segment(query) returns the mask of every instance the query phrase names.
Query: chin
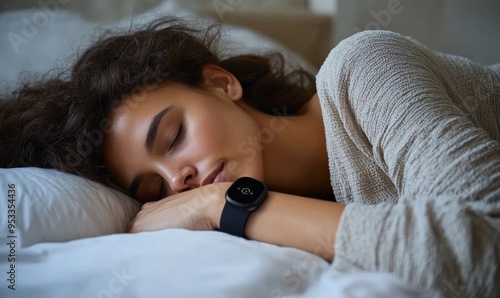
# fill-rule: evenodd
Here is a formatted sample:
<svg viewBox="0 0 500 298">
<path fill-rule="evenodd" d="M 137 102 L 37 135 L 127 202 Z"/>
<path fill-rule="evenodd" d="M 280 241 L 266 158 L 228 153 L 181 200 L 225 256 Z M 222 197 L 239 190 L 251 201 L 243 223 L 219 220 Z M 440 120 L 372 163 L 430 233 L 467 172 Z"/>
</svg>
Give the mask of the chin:
<svg viewBox="0 0 500 298">
<path fill-rule="evenodd" d="M 256 179 L 260 181 L 264 181 L 264 175 L 262 167 L 256 166 L 255 162 L 242 164 L 236 161 L 232 161 L 227 163 L 224 168 L 224 181 L 229 182 L 233 182 L 241 177 L 250 177 Z"/>
</svg>

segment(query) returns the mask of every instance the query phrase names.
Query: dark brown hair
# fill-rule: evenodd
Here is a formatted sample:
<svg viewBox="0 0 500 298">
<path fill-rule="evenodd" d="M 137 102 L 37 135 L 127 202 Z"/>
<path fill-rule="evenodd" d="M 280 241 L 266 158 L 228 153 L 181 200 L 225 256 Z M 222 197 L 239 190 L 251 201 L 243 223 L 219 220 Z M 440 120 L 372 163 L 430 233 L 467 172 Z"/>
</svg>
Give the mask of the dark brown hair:
<svg viewBox="0 0 500 298">
<path fill-rule="evenodd" d="M 179 19 L 163 18 L 154 21 L 146 26 L 125 33 L 109 32 L 104 35 L 83 52 L 69 71 L 59 73 L 55 76 L 29 83 L 24 83 L 0 102 L 0 167 L 24 167 L 29 166 L 56 169 L 106 183 L 108 179 L 102 152 L 102 141 L 110 126 L 107 117 L 122 99 L 146 88 L 153 88 L 166 81 L 181 83 L 193 87 L 200 87 L 202 66 L 206 64 L 215 64 L 234 74 L 243 86 L 245 101 L 266 113 L 283 112 L 294 114 L 315 92 L 314 76 L 299 67 L 288 71 L 283 56 L 277 53 L 266 56 L 258 55 L 241 55 L 224 59 L 219 58 L 214 50 L 221 25 L 213 25 L 204 30 L 193 29 Z"/>
</svg>

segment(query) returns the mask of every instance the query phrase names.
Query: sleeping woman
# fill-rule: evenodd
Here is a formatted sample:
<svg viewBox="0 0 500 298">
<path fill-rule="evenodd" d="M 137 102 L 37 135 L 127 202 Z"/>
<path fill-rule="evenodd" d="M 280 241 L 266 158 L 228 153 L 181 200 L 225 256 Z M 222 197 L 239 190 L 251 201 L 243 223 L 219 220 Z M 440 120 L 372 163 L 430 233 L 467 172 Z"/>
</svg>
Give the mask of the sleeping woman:
<svg viewBox="0 0 500 298">
<path fill-rule="evenodd" d="M 178 20 L 159 19 L 144 28 L 123 34 L 115 33 L 97 41 L 83 52 L 70 71 L 21 86 L 0 104 L 1 167 L 33 166 L 58 169 L 120 188 L 144 204 L 141 211 L 129 226 L 131 233 L 172 228 L 199 230 L 219 230 L 250 239 L 309 251 L 332 262 L 331 270 L 339 272 L 370 271 L 390 272 L 419 287 L 436 289 L 445 295 L 458 292 L 465 297 L 491 297 L 500 295 L 500 167 L 500 69 L 476 64 L 464 58 L 434 52 L 415 41 L 392 32 L 370 31 L 359 33 L 343 41 L 332 50 L 316 77 L 302 69 L 291 69 L 279 54 L 266 56 L 246 55 L 221 59 L 215 51 L 218 27 L 211 27 L 203 32 L 192 29 Z M 252 209 L 225 198 L 226 192 L 239 177 L 251 177 L 269 190 Z"/>
</svg>

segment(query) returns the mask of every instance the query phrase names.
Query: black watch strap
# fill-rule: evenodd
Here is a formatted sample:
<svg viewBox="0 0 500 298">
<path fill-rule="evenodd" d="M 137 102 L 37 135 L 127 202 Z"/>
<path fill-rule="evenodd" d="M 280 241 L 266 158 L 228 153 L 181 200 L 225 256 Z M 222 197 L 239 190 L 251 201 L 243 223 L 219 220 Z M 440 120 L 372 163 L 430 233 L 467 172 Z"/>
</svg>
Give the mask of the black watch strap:
<svg viewBox="0 0 500 298">
<path fill-rule="evenodd" d="M 226 202 L 222 212 L 220 223 L 220 230 L 224 232 L 232 235 L 241 237 L 246 238 L 245 233 L 245 228 L 247 221 L 249 217 L 252 212 L 243 209 Z"/>
</svg>

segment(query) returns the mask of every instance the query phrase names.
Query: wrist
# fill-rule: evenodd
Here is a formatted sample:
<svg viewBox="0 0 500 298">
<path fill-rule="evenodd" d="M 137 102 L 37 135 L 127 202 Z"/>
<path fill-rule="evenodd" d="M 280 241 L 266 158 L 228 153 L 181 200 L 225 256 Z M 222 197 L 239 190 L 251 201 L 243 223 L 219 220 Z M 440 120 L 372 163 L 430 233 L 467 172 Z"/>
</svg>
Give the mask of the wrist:
<svg viewBox="0 0 500 298">
<path fill-rule="evenodd" d="M 226 201 L 225 196 L 227 189 L 231 186 L 232 182 L 222 182 L 220 183 L 211 184 L 210 194 L 209 199 L 210 201 L 207 209 L 207 217 L 211 224 L 214 229 L 220 229 L 220 220 L 222 212 Z"/>
<path fill-rule="evenodd" d="M 260 181 L 253 178 L 244 176 L 235 180 L 227 190 L 225 197 L 225 202 L 220 219 L 219 230 L 234 236 L 247 238 L 245 231 L 247 222 L 250 216 L 263 202 L 267 198 L 268 190 L 266 185 Z"/>
</svg>

